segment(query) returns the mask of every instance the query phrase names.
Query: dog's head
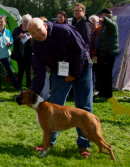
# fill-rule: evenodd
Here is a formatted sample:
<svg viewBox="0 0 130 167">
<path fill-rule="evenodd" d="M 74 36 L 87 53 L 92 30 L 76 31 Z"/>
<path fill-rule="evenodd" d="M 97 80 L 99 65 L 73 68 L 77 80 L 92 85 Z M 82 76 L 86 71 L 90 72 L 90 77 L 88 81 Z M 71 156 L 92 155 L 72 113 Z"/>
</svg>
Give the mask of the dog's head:
<svg viewBox="0 0 130 167">
<path fill-rule="evenodd" d="M 20 92 L 22 93 L 16 96 L 16 101 L 19 105 L 26 104 L 28 106 L 32 108 L 32 104 L 33 106 L 37 101 L 38 95 L 32 91 L 31 90 L 27 90 L 27 91 Z"/>
</svg>

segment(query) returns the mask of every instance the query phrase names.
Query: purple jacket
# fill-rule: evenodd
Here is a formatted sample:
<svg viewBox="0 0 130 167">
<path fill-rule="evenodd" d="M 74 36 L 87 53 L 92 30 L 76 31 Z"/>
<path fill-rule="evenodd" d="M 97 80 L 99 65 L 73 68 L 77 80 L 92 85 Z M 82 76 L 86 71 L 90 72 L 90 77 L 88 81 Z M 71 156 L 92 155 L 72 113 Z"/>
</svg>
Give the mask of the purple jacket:
<svg viewBox="0 0 130 167">
<path fill-rule="evenodd" d="M 65 20 L 63 24 L 70 24 L 66 21 Z M 57 21 L 55 23 L 56 24 L 62 24 Z"/>
<path fill-rule="evenodd" d="M 69 25 L 63 24 L 58 24 L 52 25 L 54 24 L 50 22 L 46 22 L 48 26 L 48 34 L 46 40 L 42 42 L 34 40 L 33 51 L 33 56 L 32 65 L 34 73 L 34 77 L 31 89 L 32 90 L 38 94 L 40 94 L 41 91 L 44 85 L 46 66 L 46 65 L 51 68 L 53 72 L 57 74 L 58 66 L 58 62 L 61 61 L 69 62 L 69 72 L 71 76 L 75 77 L 79 77 L 79 76 L 82 71 L 84 64 L 87 64 L 89 68 L 90 67 L 92 66 L 92 62 L 87 50 L 86 44 L 84 42 L 81 36 L 75 29 L 75 27 Z"/>
</svg>

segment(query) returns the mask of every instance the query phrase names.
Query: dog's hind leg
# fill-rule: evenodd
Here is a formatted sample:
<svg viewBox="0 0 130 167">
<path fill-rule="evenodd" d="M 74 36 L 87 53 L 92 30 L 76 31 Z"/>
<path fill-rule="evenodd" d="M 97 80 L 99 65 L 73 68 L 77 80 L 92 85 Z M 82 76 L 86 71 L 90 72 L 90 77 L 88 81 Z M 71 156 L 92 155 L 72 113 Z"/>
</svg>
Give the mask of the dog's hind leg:
<svg viewBox="0 0 130 167">
<path fill-rule="evenodd" d="M 42 145 L 43 149 L 43 153 L 38 157 L 42 157 L 46 155 L 49 150 L 49 146 L 51 135 L 51 131 L 49 132 L 43 132 L 43 141 Z"/>
<path fill-rule="evenodd" d="M 107 143 L 104 139 L 101 133 L 97 133 L 92 135 L 91 134 L 91 138 L 92 138 L 94 143 L 99 147 L 99 153 L 103 153 L 103 149 L 106 149 L 111 157 L 112 162 L 115 158 L 112 147 L 108 144 Z"/>
<path fill-rule="evenodd" d="M 93 127 L 90 131 L 90 128 L 88 132 L 87 130 L 81 128 L 81 133 L 82 131 L 83 136 L 87 138 L 98 146 L 100 154 L 101 153 L 102 153 L 104 148 L 108 151 L 111 157 L 111 160 L 114 160 L 115 158 L 113 151 L 111 146 L 106 143 L 104 139 L 101 131 L 101 127 L 98 129 L 94 128 L 93 130 Z"/>
<path fill-rule="evenodd" d="M 112 147 L 107 143 L 106 142 L 104 139 L 101 141 L 100 140 L 100 144 L 97 144 L 99 148 L 99 153 L 101 151 L 102 153 L 103 149 L 102 148 L 106 149 L 111 157 L 111 161 L 113 161 L 115 158 Z"/>
</svg>

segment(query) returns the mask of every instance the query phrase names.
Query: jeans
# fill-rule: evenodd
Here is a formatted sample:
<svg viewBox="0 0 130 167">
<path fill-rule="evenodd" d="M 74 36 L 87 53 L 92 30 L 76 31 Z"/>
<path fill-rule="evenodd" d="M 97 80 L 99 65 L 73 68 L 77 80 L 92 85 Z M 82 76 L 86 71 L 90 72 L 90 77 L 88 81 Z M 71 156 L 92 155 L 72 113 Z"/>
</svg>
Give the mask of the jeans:
<svg viewBox="0 0 130 167">
<path fill-rule="evenodd" d="M 67 97 L 72 86 L 73 86 L 74 95 L 75 105 L 78 109 L 79 108 L 83 109 L 92 113 L 93 92 L 92 75 L 92 68 L 89 68 L 89 69 L 86 67 L 79 77 L 74 80 L 75 81 L 70 82 L 66 82 L 61 86 L 58 88 L 59 85 L 64 82 L 65 78 L 66 77 L 59 76 L 55 74 L 52 74 L 52 84 L 51 91 L 52 93 L 55 89 L 56 91 L 52 94 L 51 99 L 51 103 L 55 103 L 60 105 L 64 105 Z M 77 130 L 78 135 L 77 144 L 79 149 L 82 148 L 89 148 L 91 145 L 89 140 L 83 137 L 83 136 L 81 133 L 80 128 L 76 128 Z M 58 135 L 58 132 L 52 132 L 50 143 L 50 145 L 51 145 L 55 144 L 57 135 Z"/>
<path fill-rule="evenodd" d="M 4 58 L 0 59 L 0 62 L 2 63 L 6 70 L 11 81 L 13 85 L 16 89 L 19 89 L 20 87 L 17 80 L 16 81 L 16 77 L 15 77 L 12 65 L 10 57 L 6 57 L 8 58 Z M 1 64 L 0 65 L 0 74 L 1 72 Z"/>
</svg>

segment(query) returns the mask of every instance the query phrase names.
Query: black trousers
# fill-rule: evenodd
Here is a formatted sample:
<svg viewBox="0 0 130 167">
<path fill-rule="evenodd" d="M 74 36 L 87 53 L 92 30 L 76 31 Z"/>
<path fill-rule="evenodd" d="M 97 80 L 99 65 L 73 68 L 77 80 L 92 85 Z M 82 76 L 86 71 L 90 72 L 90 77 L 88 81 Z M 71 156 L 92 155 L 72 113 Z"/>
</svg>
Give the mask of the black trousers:
<svg viewBox="0 0 130 167">
<path fill-rule="evenodd" d="M 115 59 L 115 56 L 113 56 L 109 57 L 110 58 L 104 60 L 100 63 L 98 65 L 99 76 L 100 80 L 99 95 L 99 96 L 103 97 L 108 98 L 112 97 L 112 71 Z"/>
<path fill-rule="evenodd" d="M 100 82 L 98 68 L 98 64 L 97 63 L 93 63 L 93 68 L 92 66 L 93 74 L 93 92 L 94 90 L 99 91 L 100 89 L 99 90 L 100 87 Z"/>
<path fill-rule="evenodd" d="M 32 83 L 32 65 L 31 61 L 27 60 L 29 59 L 24 58 L 20 58 L 18 62 L 17 61 L 18 67 L 18 82 L 20 85 L 21 87 L 22 85 L 23 77 L 25 70 L 26 72 L 26 87 L 29 88 L 30 88 L 30 87 Z"/>
</svg>

